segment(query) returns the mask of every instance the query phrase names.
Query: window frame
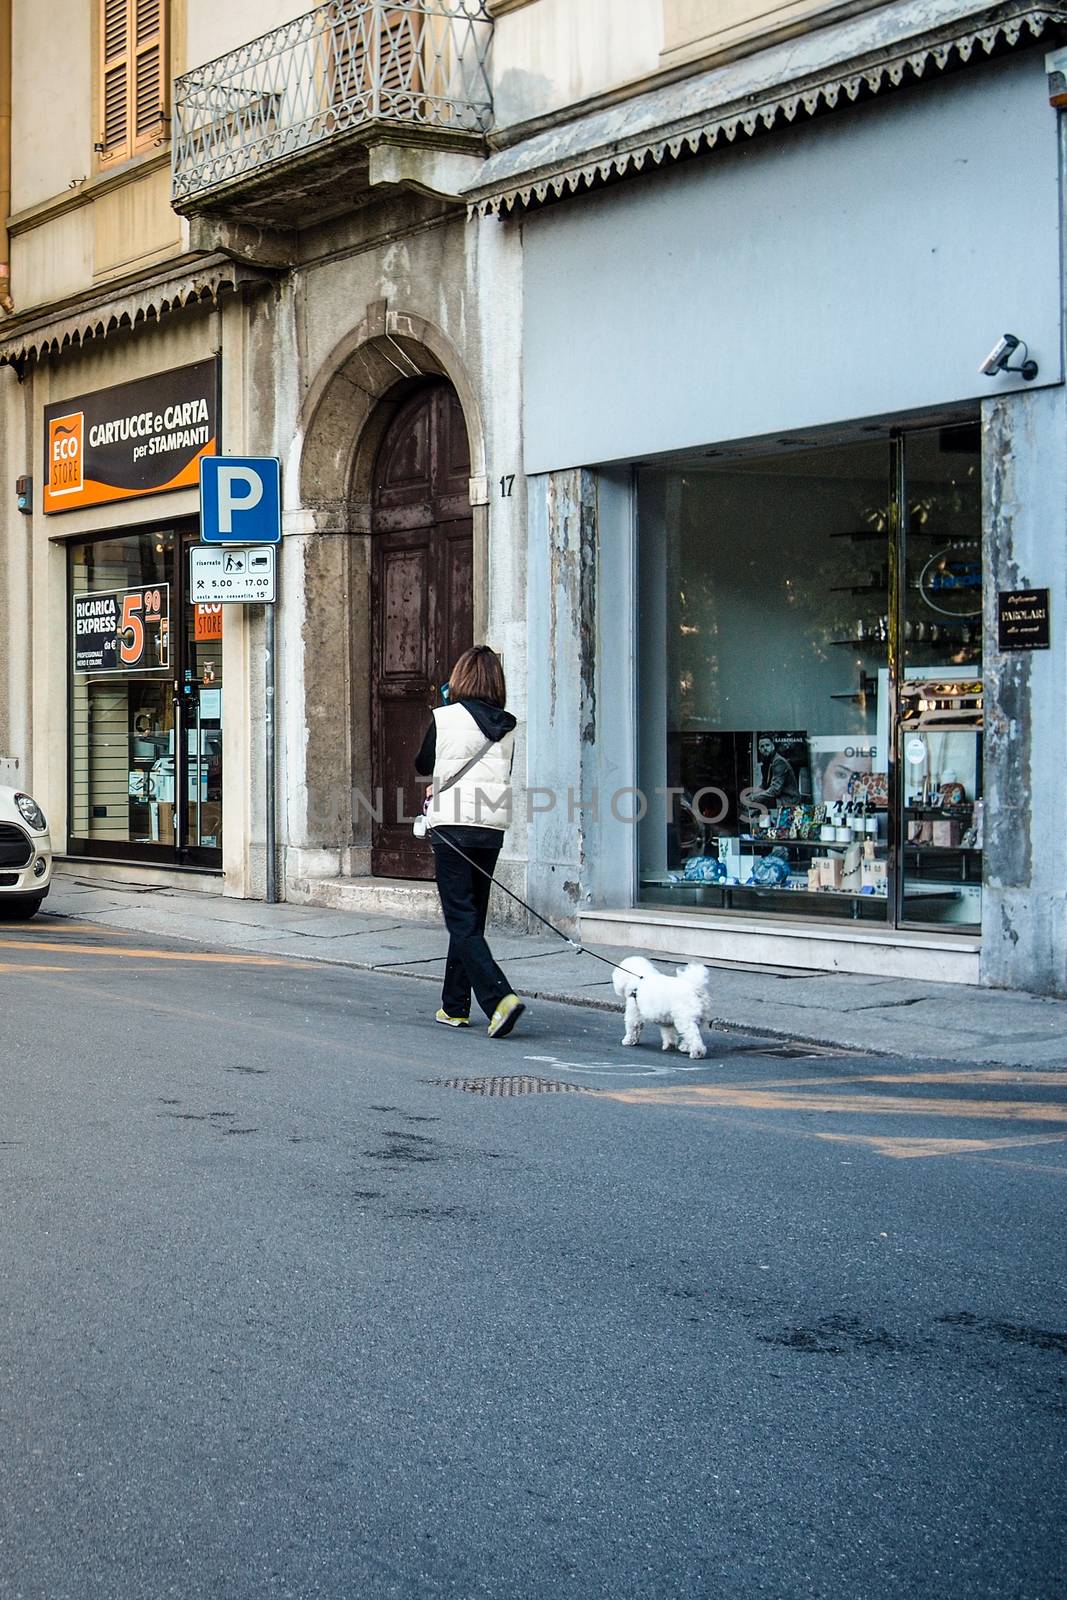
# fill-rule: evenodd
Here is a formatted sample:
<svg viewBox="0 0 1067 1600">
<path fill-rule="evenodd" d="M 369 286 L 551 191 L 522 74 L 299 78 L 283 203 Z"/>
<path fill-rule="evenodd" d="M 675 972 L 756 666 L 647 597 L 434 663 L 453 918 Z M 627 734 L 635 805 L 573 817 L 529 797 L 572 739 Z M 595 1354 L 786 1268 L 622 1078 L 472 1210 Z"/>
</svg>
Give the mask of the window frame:
<svg viewBox="0 0 1067 1600">
<path fill-rule="evenodd" d="M 97 72 L 94 149 L 97 171 L 106 172 L 139 155 L 155 150 L 169 138 L 169 92 L 170 0 L 98 0 L 95 9 L 96 33 L 94 55 Z M 138 101 L 144 94 L 147 81 L 147 93 L 155 96 L 156 105 L 144 121 L 139 113 Z M 109 101 L 109 81 L 121 72 L 121 90 L 113 91 Z M 154 14 L 154 24 L 138 38 L 138 29 Z M 116 25 L 120 27 L 120 41 L 109 53 L 109 37 L 115 41 Z"/>
</svg>

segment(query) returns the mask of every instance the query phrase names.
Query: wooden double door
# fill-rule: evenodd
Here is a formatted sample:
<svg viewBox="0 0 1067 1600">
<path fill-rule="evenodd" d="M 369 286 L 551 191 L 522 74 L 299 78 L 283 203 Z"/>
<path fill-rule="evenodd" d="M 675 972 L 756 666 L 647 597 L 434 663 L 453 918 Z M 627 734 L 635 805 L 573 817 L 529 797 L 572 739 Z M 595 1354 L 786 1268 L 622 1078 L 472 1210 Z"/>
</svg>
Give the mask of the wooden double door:
<svg viewBox="0 0 1067 1600">
<path fill-rule="evenodd" d="M 453 388 L 443 381 L 420 388 L 397 412 L 380 446 L 374 474 L 372 509 L 372 649 L 371 730 L 375 788 L 382 790 L 382 820 L 375 821 L 372 838 L 372 871 L 375 875 L 419 879 L 433 877 L 432 855 L 426 842 L 415 839 L 408 819 L 420 811 L 426 782 L 415 775 L 413 762 L 455 659 L 473 643 L 473 533 L 469 495 L 470 453 L 464 418 Z"/>
</svg>

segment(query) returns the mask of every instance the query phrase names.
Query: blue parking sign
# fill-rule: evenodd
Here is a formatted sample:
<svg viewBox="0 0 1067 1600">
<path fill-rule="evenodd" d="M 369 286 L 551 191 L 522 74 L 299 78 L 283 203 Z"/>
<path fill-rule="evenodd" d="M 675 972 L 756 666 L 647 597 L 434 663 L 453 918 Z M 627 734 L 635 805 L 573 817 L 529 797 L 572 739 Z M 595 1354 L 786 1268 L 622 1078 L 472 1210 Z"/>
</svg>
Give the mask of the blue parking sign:
<svg viewBox="0 0 1067 1600">
<path fill-rule="evenodd" d="M 279 544 L 281 537 L 280 463 L 276 457 L 202 456 L 200 463 L 201 540 L 205 543 Z"/>
</svg>

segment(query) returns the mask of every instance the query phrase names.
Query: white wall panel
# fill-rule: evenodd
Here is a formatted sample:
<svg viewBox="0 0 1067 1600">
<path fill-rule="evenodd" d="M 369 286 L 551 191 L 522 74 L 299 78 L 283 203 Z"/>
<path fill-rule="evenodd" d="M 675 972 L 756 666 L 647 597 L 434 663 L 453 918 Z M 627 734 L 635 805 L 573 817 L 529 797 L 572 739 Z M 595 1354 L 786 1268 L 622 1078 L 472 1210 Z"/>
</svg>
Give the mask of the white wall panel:
<svg viewBox="0 0 1067 1600">
<path fill-rule="evenodd" d="M 91 91 L 90 4 L 82 0 L 15 0 L 12 9 L 12 211 L 16 213 L 62 193 L 92 173 L 95 119 Z"/>
<path fill-rule="evenodd" d="M 248 42 L 302 15 L 313 7 L 309 0 L 227 0 L 222 6 L 215 0 L 187 0 L 186 46 L 183 70 L 188 71 Z"/>
<path fill-rule="evenodd" d="M 1042 52 L 1035 50 L 830 116 L 826 120 L 551 206 L 525 219 L 524 443 L 526 472 L 531 473 L 928 407 L 1008 390 L 1013 380 L 980 377 L 977 366 L 1003 331 L 1025 338 L 1041 367 L 1038 384 L 1062 381 L 1059 191 L 1056 113 L 1049 107 Z"/>
<path fill-rule="evenodd" d="M 499 16 L 495 21 L 493 55 L 494 120 L 499 129 L 550 113 L 660 70 L 663 33 L 661 7 L 652 0 L 540 0 L 535 4 Z"/>
</svg>

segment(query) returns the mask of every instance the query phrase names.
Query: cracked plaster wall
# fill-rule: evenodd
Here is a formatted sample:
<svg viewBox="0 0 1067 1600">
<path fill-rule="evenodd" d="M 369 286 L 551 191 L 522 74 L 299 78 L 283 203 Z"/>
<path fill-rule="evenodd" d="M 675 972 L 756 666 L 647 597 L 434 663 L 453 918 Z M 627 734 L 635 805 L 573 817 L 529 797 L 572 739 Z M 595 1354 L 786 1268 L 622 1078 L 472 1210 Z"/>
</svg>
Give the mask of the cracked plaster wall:
<svg viewBox="0 0 1067 1600">
<path fill-rule="evenodd" d="M 443 211 L 437 203 L 401 194 L 373 217 L 350 217 L 318 232 L 297 268 L 257 308 L 248 336 L 249 447 L 282 457 L 285 528 L 279 630 L 279 836 L 288 880 L 370 872 L 370 818 L 353 796 L 374 790 L 370 758 L 370 494 L 374 453 L 392 411 L 420 375 L 444 375 L 455 384 L 467 419 L 472 451 L 476 633 L 502 651 L 509 680 L 509 702 L 520 719 L 515 782 L 523 786 L 525 741 L 525 516 L 519 424 L 518 231 Z M 520 894 L 526 881 L 522 825 L 510 833 L 499 876 Z M 502 474 L 515 474 L 514 489 L 506 499 L 488 492 Z"/>
<path fill-rule="evenodd" d="M 627 818 L 630 802 L 622 795 L 634 782 L 632 511 L 629 474 L 573 470 L 529 479 L 529 558 L 528 603 L 529 659 L 541 665 L 529 678 L 529 776 L 531 807 L 529 861 L 531 904 L 543 914 L 573 930 L 582 908 L 628 902 L 632 891 L 635 833 Z"/>
<path fill-rule="evenodd" d="M 1064 777 L 1067 772 L 1067 459 L 1067 394 L 1062 387 L 1006 396 L 983 406 L 984 516 L 987 540 L 985 583 L 985 778 L 986 808 L 981 972 L 984 983 L 1049 995 L 1067 995 L 1067 824 L 1064 819 Z M 1029 586 L 1049 589 L 1053 645 L 1049 650 L 1003 654 L 997 649 L 996 592 Z"/>
</svg>

